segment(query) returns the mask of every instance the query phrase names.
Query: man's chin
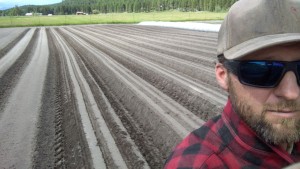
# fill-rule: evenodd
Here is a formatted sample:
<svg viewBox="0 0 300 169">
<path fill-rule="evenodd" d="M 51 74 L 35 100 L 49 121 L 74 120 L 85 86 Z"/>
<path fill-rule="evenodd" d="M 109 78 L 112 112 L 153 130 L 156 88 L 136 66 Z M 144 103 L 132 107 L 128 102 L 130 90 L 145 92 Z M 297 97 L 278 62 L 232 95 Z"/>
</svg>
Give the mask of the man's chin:
<svg viewBox="0 0 300 169">
<path fill-rule="evenodd" d="M 300 136 L 299 135 L 299 130 L 295 124 L 294 122 L 290 122 L 285 120 L 284 124 L 280 123 L 271 124 L 263 126 L 259 126 L 263 128 L 261 128 L 257 131 L 263 138 L 263 139 L 272 144 L 279 145 L 284 143 L 288 143 L 291 144 L 296 142 L 299 141 Z"/>
<path fill-rule="evenodd" d="M 275 115 L 265 114 L 264 121 L 264 123 L 268 123 L 268 126 L 273 127 L 271 128 L 275 131 L 277 131 L 282 133 L 291 132 L 297 131 L 297 127 L 298 129 L 299 127 L 300 120 L 298 116 L 294 117 L 288 117 L 275 114 L 277 115 Z"/>
</svg>

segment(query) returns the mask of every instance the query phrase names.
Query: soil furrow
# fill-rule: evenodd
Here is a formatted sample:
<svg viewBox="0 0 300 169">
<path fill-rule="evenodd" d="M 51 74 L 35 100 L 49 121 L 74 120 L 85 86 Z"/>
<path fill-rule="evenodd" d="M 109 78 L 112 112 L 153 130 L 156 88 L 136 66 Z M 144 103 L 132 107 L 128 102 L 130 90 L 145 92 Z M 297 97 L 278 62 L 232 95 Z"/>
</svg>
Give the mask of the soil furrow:
<svg viewBox="0 0 300 169">
<path fill-rule="evenodd" d="M 0 166 L 6 168 L 107 168 L 112 169 L 119 168 L 142 169 L 161 168 L 174 146 L 193 130 L 201 126 L 205 121 L 219 113 L 226 99 L 226 93 L 217 87 L 213 69 L 215 60 L 217 33 L 206 32 L 154 26 L 130 25 L 94 25 L 39 28 L 20 28 L 1 29 L 0 38 Z"/>
<path fill-rule="evenodd" d="M 126 109 L 120 101 L 119 102 L 120 99 L 116 93 L 112 94 L 110 83 L 116 81 L 114 80 L 109 80 L 109 76 L 111 73 L 106 69 L 101 69 L 99 72 L 98 66 L 94 66 L 92 67 L 98 69 L 98 72 L 96 72 L 94 77 L 97 82 L 101 87 L 101 89 L 104 88 L 104 91 L 107 87 L 108 92 L 106 93 L 105 94 L 111 103 L 116 112 L 120 117 L 122 121 L 126 120 L 128 122 L 128 121 L 133 123 L 128 123 L 126 124 L 127 131 L 129 127 L 129 133 L 134 135 L 130 135 L 132 139 L 133 138 L 140 149 L 140 150 L 145 157 L 150 166 L 157 166 L 157 165 L 162 163 L 161 158 L 162 160 L 162 158 L 159 152 L 152 142 L 153 138 L 152 138 L 151 134 L 150 137 L 145 135 L 144 132 L 140 126 L 145 126 L 135 119 L 133 119 Z M 88 58 L 90 62 L 91 61 L 90 65 L 94 65 L 92 64 L 99 62 L 97 61 L 96 61 L 92 58 Z M 86 59 L 86 51 L 78 50 Z M 77 41 L 72 45 L 77 46 L 74 48 L 77 49 L 81 49 L 83 48 L 75 45 L 78 45 Z M 72 42 L 72 38 L 71 40 L 67 35 L 68 42 Z M 105 81 L 102 83 L 100 82 Z M 153 167 L 156 168 L 158 167 Z"/>
<path fill-rule="evenodd" d="M 0 59 L 0 77 L 13 65 L 24 52 L 26 48 L 29 44 L 32 37 L 34 35 L 35 29 L 31 29 L 26 36 L 17 43 L 14 47 L 14 49 L 10 50 L 5 56 Z"/>
<path fill-rule="evenodd" d="M 204 66 L 206 65 L 203 61 L 202 64 L 186 61 L 187 57 L 185 57 L 177 53 L 171 54 L 173 53 L 165 53 L 158 49 L 156 50 L 151 50 L 144 48 L 142 48 L 138 45 L 135 46 L 134 44 L 139 44 L 140 40 L 133 43 L 130 41 L 122 40 L 124 39 L 119 37 L 111 38 L 116 36 L 112 35 L 106 36 L 102 36 L 96 33 L 84 30 L 86 33 L 91 35 L 92 34 L 100 40 L 104 41 L 121 49 L 129 52 L 152 62 L 160 64 L 161 67 L 167 67 L 171 68 L 171 71 L 175 71 L 179 74 L 181 72 L 187 76 L 195 78 L 195 80 L 202 81 L 198 83 L 204 82 L 209 85 L 214 84 L 217 90 L 222 91 L 218 88 L 213 72 L 215 71 L 212 67 L 213 63 L 206 63 L 210 66 Z M 184 59 L 178 59 L 182 57 Z"/>
<path fill-rule="evenodd" d="M 132 38 L 128 38 L 132 36 L 130 35 L 122 36 L 114 34 L 116 33 L 107 31 L 104 32 L 96 29 L 91 29 L 87 28 L 87 30 L 91 30 L 93 33 L 97 33 L 98 36 L 103 36 L 106 38 L 112 39 L 120 41 L 122 40 L 132 47 L 136 46 L 136 48 L 141 48 L 139 49 L 132 49 L 127 47 L 127 49 L 129 49 L 137 52 L 141 50 L 146 49 L 153 51 L 158 51 L 160 55 L 164 54 L 168 54 L 169 55 L 165 58 L 172 57 L 170 58 L 177 57 L 188 61 L 192 61 L 189 63 L 192 64 L 199 63 L 203 65 L 207 65 L 211 67 L 211 64 L 216 60 L 208 57 L 206 56 L 213 55 L 212 53 L 206 53 L 202 51 L 195 51 L 194 54 L 190 52 L 196 48 L 190 48 L 187 50 L 182 50 L 180 45 L 176 45 L 172 44 L 172 48 L 167 47 L 169 46 L 164 45 L 162 45 L 167 43 L 147 42 L 150 38 L 138 38 L 134 37 Z M 145 52 L 141 52 L 142 54 Z"/>
<path fill-rule="evenodd" d="M 149 35 L 159 38 L 161 37 L 167 39 L 170 37 L 176 38 L 174 40 L 181 37 L 186 39 L 188 41 L 193 40 L 198 41 L 203 38 L 204 38 L 212 42 L 216 42 L 217 40 L 217 33 L 211 32 L 205 32 L 190 30 L 181 29 L 173 28 L 162 27 L 154 26 L 134 25 L 122 25 L 118 26 L 111 26 L 111 28 L 118 28 L 127 29 L 128 32 L 135 32 L 140 34 L 141 35 Z"/>
<path fill-rule="evenodd" d="M 195 54 L 207 53 L 211 55 L 215 53 L 215 48 L 216 42 L 210 42 L 205 38 L 203 37 L 197 38 L 197 41 L 191 41 L 191 39 L 181 39 L 176 35 L 165 37 L 163 35 L 159 34 L 155 35 L 151 34 L 150 35 L 144 34 L 141 32 L 136 33 L 129 29 L 130 30 L 125 30 L 121 27 L 122 28 L 108 28 L 104 26 L 98 26 L 96 27 L 91 27 L 102 31 L 103 32 L 110 32 L 116 35 L 129 37 L 133 37 L 133 39 L 137 38 L 139 39 L 143 39 L 143 41 L 147 41 L 153 44 L 161 44 L 164 46 L 168 45 L 167 46 L 171 48 L 178 48 L 178 50 L 186 51 L 191 52 Z M 199 45 L 204 46 L 200 48 L 199 49 Z M 205 48 L 208 47 L 208 49 Z"/>
<path fill-rule="evenodd" d="M 126 159 L 126 165 L 130 168 L 149 168 L 149 167 L 145 160 L 141 155 L 138 149 L 134 143 L 131 139 L 127 131 L 120 120 L 116 113 L 107 99 L 101 89 L 97 84 L 95 80 L 87 69 L 86 65 L 80 60 L 85 58 L 84 56 L 80 55 L 80 59 L 77 56 L 77 62 L 81 68 L 82 73 L 84 74 L 90 86 L 97 105 L 100 110 L 102 118 L 104 118 L 107 125 L 108 125 L 115 142 L 117 143 L 119 150 L 122 154 L 123 158 Z M 87 107 L 95 107 L 95 103 L 89 103 Z M 93 117 L 99 121 L 99 115 L 94 115 Z M 97 131 L 99 125 L 95 124 L 94 130 Z M 101 143 L 101 140 L 105 140 L 105 138 L 99 140 Z M 109 144 L 112 144 L 110 140 Z"/>
<path fill-rule="evenodd" d="M 14 46 L 23 38 L 30 29 L 28 28 L 26 29 L 18 36 L 12 41 L 0 50 L 0 59 L 5 56 L 8 52 L 8 51 L 12 49 L 13 47 Z"/>
<path fill-rule="evenodd" d="M 124 57 L 126 57 L 130 56 L 128 59 L 132 58 L 134 56 L 133 58 L 136 58 L 137 58 L 135 62 L 139 64 L 139 60 L 144 60 L 144 58 L 138 56 L 143 56 L 142 51 L 138 53 L 141 55 L 135 54 L 137 55 L 133 55 L 136 52 L 132 51 L 127 52 L 126 49 L 130 47 L 125 43 L 124 43 L 118 48 L 115 47 L 118 46 L 119 43 L 123 43 L 115 39 L 113 42 L 106 41 L 104 38 L 95 39 L 94 37 L 97 35 L 93 36 L 89 35 L 90 34 L 94 34 L 91 32 L 88 34 L 80 35 L 80 36 L 84 38 L 87 37 L 95 42 L 94 46 L 101 48 L 103 51 L 106 48 L 115 49 L 111 52 L 115 51 L 118 53 L 110 56 L 120 56 L 124 55 Z M 163 57 L 160 59 L 161 55 L 164 56 L 163 54 L 158 53 L 154 51 L 151 54 L 151 51 L 149 51 L 149 55 L 152 56 L 159 55 L 158 58 L 155 59 L 157 60 L 164 60 L 162 59 L 167 57 Z M 218 93 L 213 92 L 215 91 L 210 91 L 206 93 L 215 93 L 216 97 L 221 96 L 221 97 L 223 96 Z M 167 69 L 161 68 L 161 66 L 158 66 L 154 65 L 158 68 L 156 69 L 165 69 L 161 72 L 164 73 L 168 72 L 166 70 Z M 207 87 L 199 87 L 205 90 L 209 90 L 209 88 Z M 82 30 L 81 32 L 77 31 L 77 34 L 82 34 Z M 147 50 L 143 48 L 144 52 L 147 52 Z M 147 64 L 146 66 L 144 65 L 143 67 L 147 68 Z M 182 67 L 187 67 L 187 65 L 185 65 Z M 198 71 L 201 76 L 202 72 L 201 74 L 198 70 L 197 73 Z M 211 82 L 215 83 L 215 81 L 213 81 Z M 101 44 L 102 45 L 97 45 L 97 44 Z M 140 49 L 137 49 L 134 51 L 138 50 Z M 150 66 L 148 63 L 148 67 Z M 154 70 L 152 69 L 150 68 L 150 70 Z M 203 76 L 205 77 L 205 73 Z M 174 78 L 172 79 L 176 79 L 178 78 Z M 88 39 L 85 40 L 89 41 Z M 134 46 L 131 47 L 134 48 Z M 200 86 L 199 83 L 198 86 Z M 220 102 L 223 103 L 223 101 Z M 170 71 L 169 72 L 173 72 L 171 71 Z"/>
<path fill-rule="evenodd" d="M 59 52 L 58 56 L 60 61 L 61 79 L 61 86 L 60 91 L 62 96 L 61 100 L 62 104 L 62 113 L 57 114 L 56 118 L 61 118 L 61 120 L 55 120 L 61 124 L 56 124 L 56 145 L 57 145 L 56 149 L 55 164 L 56 168 L 92 168 L 92 161 L 93 161 L 85 133 L 79 108 L 73 81 L 71 78 L 70 70 L 67 65 L 67 58 L 72 53 L 67 46 L 63 45 L 61 41 L 55 32 L 56 31 L 51 30 L 51 34 L 55 40 L 55 45 Z M 63 152 L 58 150 L 63 150 Z"/>
<path fill-rule="evenodd" d="M 165 124 L 157 120 L 163 118 L 156 115 L 161 110 L 157 110 L 153 112 L 153 108 L 156 107 L 158 108 L 156 104 L 150 107 L 142 100 L 147 99 L 143 95 L 143 99 L 139 101 L 140 96 L 135 94 L 137 89 L 133 88 L 133 84 L 128 84 L 127 80 L 124 79 L 122 75 L 116 75 L 124 71 L 119 70 L 113 70 L 121 67 L 113 64 L 116 64 L 112 61 L 106 60 L 105 65 L 110 62 L 110 64 L 101 68 L 106 70 L 112 73 L 108 73 L 108 76 L 102 73 L 102 75 L 106 81 L 107 85 L 111 85 L 110 88 L 117 92 L 114 94 L 118 93 L 117 96 L 126 106 L 130 106 L 131 111 L 129 111 L 137 120 L 135 121 L 141 121 L 144 126 L 148 126 L 148 131 L 143 131 L 146 133 L 151 133 L 150 136 L 157 138 L 162 138 L 155 136 L 159 133 L 164 134 L 165 139 L 170 137 L 170 141 L 172 145 L 169 147 L 166 143 L 163 147 L 161 147 L 163 144 L 160 139 L 153 139 L 156 145 L 156 146 L 160 145 L 161 152 L 165 152 L 166 148 L 167 150 L 174 146 L 174 136 L 176 135 L 170 133 L 173 129 L 168 128 Z M 94 49 L 89 48 L 84 52 L 88 57 L 88 51 L 92 51 Z M 85 43 L 76 37 L 76 42 L 79 42 L 81 45 Z M 111 68 L 104 68 L 110 65 L 111 64 L 115 65 Z M 153 165 L 153 158 L 148 164 Z M 115 74 L 118 78 L 114 79 L 114 76 L 110 75 Z M 102 55 L 98 52 L 96 52 L 95 55 Z M 153 114 L 149 117 L 147 114 Z M 166 154 L 164 154 L 164 159 L 166 158 Z M 149 120 L 150 117 L 154 120 Z M 156 131 L 158 128 L 159 125 L 159 131 Z M 129 97 L 131 99 L 125 99 Z M 147 103 L 149 104 L 150 99 Z M 146 118 L 141 118 L 145 116 Z M 98 64 L 100 65 L 100 61 Z M 120 87 L 120 85 L 124 87 Z M 141 93 L 141 91 L 137 93 Z"/>
<path fill-rule="evenodd" d="M 29 28 L 0 28 L 1 29 L 0 34 L 0 50 L 4 48 L 6 46 L 12 41 L 18 37 L 22 32 L 25 32 L 23 31 Z"/>
<path fill-rule="evenodd" d="M 76 61 L 75 60 L 74 55 L 70 55 L 67 57 L 69 70 L 71 70 L 72 66 L 72 72 L 74 79 L 72 80 L 74 85 L 75 77 L 81 91 L 82 97 L 82 101 L 87 106 L 82 106 L 80 113 L 83 120 L 84 120 L 84 116 L 89 117 L 89 120 L 92 125 L 94 132 L 96 132 L 98 143 L 100 143 L 101 151 L 105 158 L 105 163 L 108 168 L 117 168 L 122 166 L 125 168 L 126 165 L 124 159 L 122 158 L 113 138 L 97 106 L 95 106 L 95 99 L 91 93 L 90 88 L 82 74 Z M 100 160 L 101 159 L 95 159 L 93 162 Z M 86 115 L 83 115 L 84 111 L 86 111 Z M 81 121 L 84 123 L 87 125 L 87 122 Z M 102 158 L 96 156 L 93 158 Z M 87 110 L 82 110 L 85 108 Z M 88 134 L 88 132 L 85 133 Z M 100 147 L 94 147 L 99 148 Z"/>
<path fill-rule="evenodd" d="M 217 38 L 213 37 L 208 37 L 207 35 L 209 34 L 203 34 L 204 36 L 199 35 L 204 32 L 202 32 L 189 30 L 189 31 L 182 29 L 170 28 L 164 27 L 148 26 L 134 25 L 132 26 L 127 26 L 128 28 L 127 32 L 129 33 L 133 30 L 138 29 L 134 33 L 138 35 L 143 37 L 147 37 L 160 41 L 165 41 L 169 43 L 177 43 L 182 45 L 185 46 L 189 44 L 191 45 L 199 43 L 201 44 L 202 41 L 206 41 L 206 44 L 212 45 L 217 43 Z M 183 35 L 178 32 L 178 31 L 182 31 L 186 33 L 188 33 Z M 196 34 L 190 35 L 186 35 L 193 32 Z M 147 30 L 146 32 L 144 31 Z"/>
<path fill-rule="evenodd" d="M 63 151 L 62 147 L 58 147 L 55 143 L 55 139 L 59 133 L 55 129 L 55 124 L 61 122 L 58 119 L 57 114 L 61 114 L 60 93 L 58 88 L 60 83 L 59 74 L 59 66 L 57 58 L 57 51 L 54 47 L 54 43 L 52 38 L 49 34 L 49 29 L 47 29 L 47 33 L 49 49 L 49 62 L 47 67 L 47 71 L 46 80 L 44 84 L 44 88 L 42 98 L 42 104 L 40 110 L 41 110 L 39 116 L 40 118 L 37 124 L 38 128 L 36 139 L 35 152 L 33 162 L 33 168 L 40 169 L 38 168 L 43 168 L 47 165 L 47 168 L 54 168 L 55 164 L 55 154 L 62 153 Z M 60 152 L 57 152 L 58 148 Z M 55 146 L 55 149 L 52 147 Z M 53 122 L 56 121 L 56 123 Z"/>
<path fill-rule="evenodd" d="M 4 72 L 0 72 L 1 75 L 2 73 L 2 76 L 0 76 L 0 119 L 6 102 L 7 102 L 8 97 L 11 93 L 16 84 L 16 82 L 19 78 L 21 75 L 21 73 L 26 67 L 33 54 L 34 50 L 34 46 L 36 45 L 39 29 L 36 29 L 28 44 L 23 52 L 13 64 Z"/>
<path fill-rule="evenodd" d="M 159 89 L 163 89 L 164 92 L 169 95 L 171 94 L 175 94 L 179 92 L 181 95 L 185 96 L 184 99 L 176 95 L 172 98 L 180 103 L 185 106 L 191 111 L 200 116 L 201 118 L 206 119 L 210 117 L 207 112 L 211 110 L 210 107 L 215 104 L 210 103 L 210 102 L 203 98 L 203 96 L 198 96 L 193 93 L 198 90 L 193 89 L 195 88 L 190 88 L 191 85 L 182 85 L 191 89 L 187 90 L 177 83 L 178 79 L 174 77 L 169 80 L 168 78 L 162 77 L 163 73 L 172 78 L 172 74 L 166 74 L 166 71 L 157 71 L 160 73 L 155 73 L 152 71 L 159 68 L 152 68 L 146 69 L 151 65 L 143 65 L 138 69 L 139 64 L 134 64 L 139 62 L 139 59 L 135 60 L 131 60 L 133 56 L 125 51 L 121 51 L 117 52 L 120 49 L 117 49 L 113 46 L 103 46 L 104 44 L 97 46 L 97 42 L 96 44 L 92 44 L 95 46 L 106 52 L 110 57 L 112 57 L 120 62 L 124 65 L 128 66 L 129 65 L 133 65 L 133 71 L 139 73 L 143 73 L 139 76 L 144 78 L 153 85 Z M 91 41 L 93 38 L 92 36 L 85 40 L 91 43 Z M 116 50 L 106 50 L 107 48 L 112 49 Z M 160 86 L 162 81 L 164 86 Z M 190 93 L 189 90 L 195 91 Z M 77 34 L 81 34 L 81 32 L 77 32 Z M 90 35 L 85 35 L 83 36 L 87 37 Z M 204 94 L 201 91 L 200 95 Z M 216 114 L 211 114 L 212 117 Z M 206 87 L 205 90 L 210 88 Z M 206 94 L 210 94 L 207 91 Z M 170 87 L 170 85 L 173 86 L 174 87 Z M 199 101 L 201 101 L 199 105 Z M 118 53 L 113 52 L 115 51 Z M 168 87 L 165 86 L 168 85 Z M 131 69 L 132 71 L 132 66 Z M 185 83 L 187 82 L 182 82 Z M 218 112 L 220 111 L 215 111 Z"/>
<path fill-rule="evenodd" d="M 0 122 L 0 140 L 1 144 L 0 151 L 0 166 L 7 168 L 13 166 L 16 168 L 32 168 L 33 164 L 32 163 L 33 150 L 35 146 L 34 142 L 35 142 L 36 125 L 38 121 L 44 82 L 45 82 L 49 51 L 48 48 L 46 32 L 42 27 L 37 36 L 36 44 L 32 49 L 32 57 L 18 80 L 14 89 L 10 96 L 2 114 Z"/>
</svg>

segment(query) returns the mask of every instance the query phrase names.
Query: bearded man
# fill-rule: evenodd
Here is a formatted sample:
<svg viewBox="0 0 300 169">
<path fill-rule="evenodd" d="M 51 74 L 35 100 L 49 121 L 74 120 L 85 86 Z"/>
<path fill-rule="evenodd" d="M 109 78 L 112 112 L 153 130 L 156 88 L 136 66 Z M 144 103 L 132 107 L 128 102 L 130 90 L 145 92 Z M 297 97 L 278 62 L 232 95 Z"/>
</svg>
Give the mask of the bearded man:
<svg viewBox="0 0 300 169">
<path fill-rule="evenodd" d="M 217 81 L 221 87 L 228 92 L 228 101 L 221 115 L 210 120 L 187 136 L 174 150 L 165 163 L 165 168 L 200 168 L 219 169 L 223 168 L 240 169 L 278 169 L 300 162 L 300 40 L 300 0 L 238 0 L 230 9 L 221 26 L 218 39 L 218 62 L 215 66 L 215 72 Z"/>
</svg>

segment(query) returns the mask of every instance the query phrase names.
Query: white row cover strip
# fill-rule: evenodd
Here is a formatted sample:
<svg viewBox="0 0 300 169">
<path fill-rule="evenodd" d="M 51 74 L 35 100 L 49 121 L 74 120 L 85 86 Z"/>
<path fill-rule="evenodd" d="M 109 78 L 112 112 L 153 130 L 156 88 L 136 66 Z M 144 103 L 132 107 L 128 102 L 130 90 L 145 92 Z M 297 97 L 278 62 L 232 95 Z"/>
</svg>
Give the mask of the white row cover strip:
<svg viewBox="0 0 300 169">
<path fill-rule="evenodd" d="M 204 31 L 215 32 L 219 32 L 219 30 L 221 26 L 221 24 L 214 24 L 204 23 L 186 22 L 160 22 L 150 21 L 147 21 L 137 24 L 140 25 L 159 26 L 166 27 L 180 28 L 185 29 L 197 30 Z"/>
</svg>

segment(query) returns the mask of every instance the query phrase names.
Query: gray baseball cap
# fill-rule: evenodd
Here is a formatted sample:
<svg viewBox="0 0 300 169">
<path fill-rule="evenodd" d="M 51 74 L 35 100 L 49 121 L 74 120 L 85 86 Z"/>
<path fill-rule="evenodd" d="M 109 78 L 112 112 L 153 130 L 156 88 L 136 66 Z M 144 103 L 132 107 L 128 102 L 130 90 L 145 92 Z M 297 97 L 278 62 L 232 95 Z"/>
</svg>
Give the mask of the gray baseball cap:
<svg viewBox="0 0 300 169">
<path fill-rule="evenodd" d="M 218 37 L 218 43 L 217 54 L 219 55 L 223 54 L 226 59 L 238 59 L 257 50 L 276 45 L 292 42 L 300 42 L 300 0 L 239 0 L 231 7 L 221 26 Z"/>
</svg>

